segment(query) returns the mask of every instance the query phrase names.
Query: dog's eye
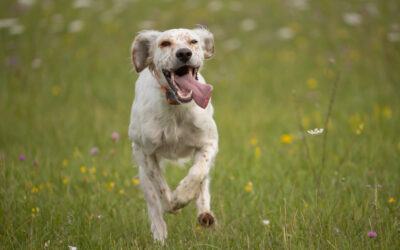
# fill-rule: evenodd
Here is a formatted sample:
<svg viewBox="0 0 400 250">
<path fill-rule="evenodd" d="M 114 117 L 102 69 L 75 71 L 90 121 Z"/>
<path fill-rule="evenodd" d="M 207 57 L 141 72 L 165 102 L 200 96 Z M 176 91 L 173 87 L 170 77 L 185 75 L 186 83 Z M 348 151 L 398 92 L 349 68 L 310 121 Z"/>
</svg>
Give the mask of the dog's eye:
<svg viewBox="0 0 400 250">
<path fill-rule="evenodd" d="M 190 41 L 191 44 L 197 44 L 198 42 L 198 41 L 193 39 L 193 40 Z"/>
<path fill-rule="evenodd" d="M 171 42 L 167 41 L 163 41 L 161 44 L 162 47 L 167 47 L 171 45 Z"/>
</svg>

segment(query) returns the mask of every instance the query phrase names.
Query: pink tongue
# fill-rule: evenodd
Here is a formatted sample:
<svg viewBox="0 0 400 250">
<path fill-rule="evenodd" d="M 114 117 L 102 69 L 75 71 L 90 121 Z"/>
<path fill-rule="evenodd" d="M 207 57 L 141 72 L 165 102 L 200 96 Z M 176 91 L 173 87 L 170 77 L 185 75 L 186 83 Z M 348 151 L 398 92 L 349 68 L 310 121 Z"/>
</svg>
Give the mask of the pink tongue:
<svg viewBox="0 0 400 250">
<path fill-rule="evenodd" d="M 194 101 L 195 101 L 197 105 L 204 109 L 207 107 L 213 88 L 213 86 L 206 84 L 201 83 L 194 78 L 190 73 L 189 73 L 182 76 L 175 75 L 175 81 L 179 86 L 182 90 L 189 92 L 191 89 L 192 91 L 192 97 Z"/>
</svg>

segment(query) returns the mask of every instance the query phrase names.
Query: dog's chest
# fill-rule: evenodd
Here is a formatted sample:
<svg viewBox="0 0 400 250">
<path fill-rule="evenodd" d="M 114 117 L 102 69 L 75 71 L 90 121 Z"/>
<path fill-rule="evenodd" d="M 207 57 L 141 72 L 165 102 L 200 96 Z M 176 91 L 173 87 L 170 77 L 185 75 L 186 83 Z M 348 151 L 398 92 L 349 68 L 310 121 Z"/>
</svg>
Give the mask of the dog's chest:
<svg viewBox="0 0 400 250">
<path fill-rule="evenodd" d="M 171 119 L 165 124 L 164 124 L 161 136 L 161 146 L 157 152 L 160 153 L 165 157 L 174 159 L 184 157 L 190 156 L 197 147 L 201 144 L 200 140 L 202 132 L 200 128 L 196 127 L 192 120 L 177 117 L 172 119 Z"/>
</svg>

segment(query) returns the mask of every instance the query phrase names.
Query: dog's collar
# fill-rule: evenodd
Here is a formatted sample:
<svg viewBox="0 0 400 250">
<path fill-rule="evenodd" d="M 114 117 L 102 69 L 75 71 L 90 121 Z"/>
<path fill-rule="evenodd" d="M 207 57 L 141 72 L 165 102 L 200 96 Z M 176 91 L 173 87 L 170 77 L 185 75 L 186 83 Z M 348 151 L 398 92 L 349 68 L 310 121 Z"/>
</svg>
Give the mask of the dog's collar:
<svg viewBox="0 0 400 250">
<path fill-rule="evenodd" d="M 165 92 L 166 98 L 169 104 L 174 105 L 179 105 L 180 103 L 172 92 L 163 85 L 161 83 L 160 78 L 157 72 L 156 71 L 152 71 L 153 75 L 156 79 L 159 84 L 164 92 Z"/>
</svg>

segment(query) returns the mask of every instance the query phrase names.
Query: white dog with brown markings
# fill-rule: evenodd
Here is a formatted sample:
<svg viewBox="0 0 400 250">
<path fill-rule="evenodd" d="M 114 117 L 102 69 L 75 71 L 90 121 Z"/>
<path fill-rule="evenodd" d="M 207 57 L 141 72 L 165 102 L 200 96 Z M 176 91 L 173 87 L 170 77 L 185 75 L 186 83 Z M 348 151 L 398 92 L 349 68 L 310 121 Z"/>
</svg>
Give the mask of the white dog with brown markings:
<svg viewBox="0 0 400 250">
<path fill-rule="evenodd" d="M 175 213 L 195 199 L 197 209 L 198 223 L 206 228 L 215 224 L 216 220 L 210 208 L 209 173 L 218 150 L 218 134 L 216 125 L 213 119 L 213 108 L 210 101 L 212 86 L 207 84 L 200 73 L 204 60 L 212 57 L 214 53 L 214 41 L 212 33 L 202 27 L 194 29 L 173 29 L 162 32 L 149 30 L 140 32 L 134 40 L 131 48 L 133 64 L 136 70 L 140 74 L 135 87 L 135 98 L 132 106 L 129 130 L 129 135 L 132 142 L 133 154 L 139 166 L 140 181 L 147 204 L 153 237 L 163 244 L 167 236 L 167 229 L 163 216 L 164 212 Z M 179 160 L 183 158 L 193 158 L 193 164 L 188 173 L 173 191 L 169 187 L 162 173 L 161 167 L 167 160 Z"/>
</svg>

